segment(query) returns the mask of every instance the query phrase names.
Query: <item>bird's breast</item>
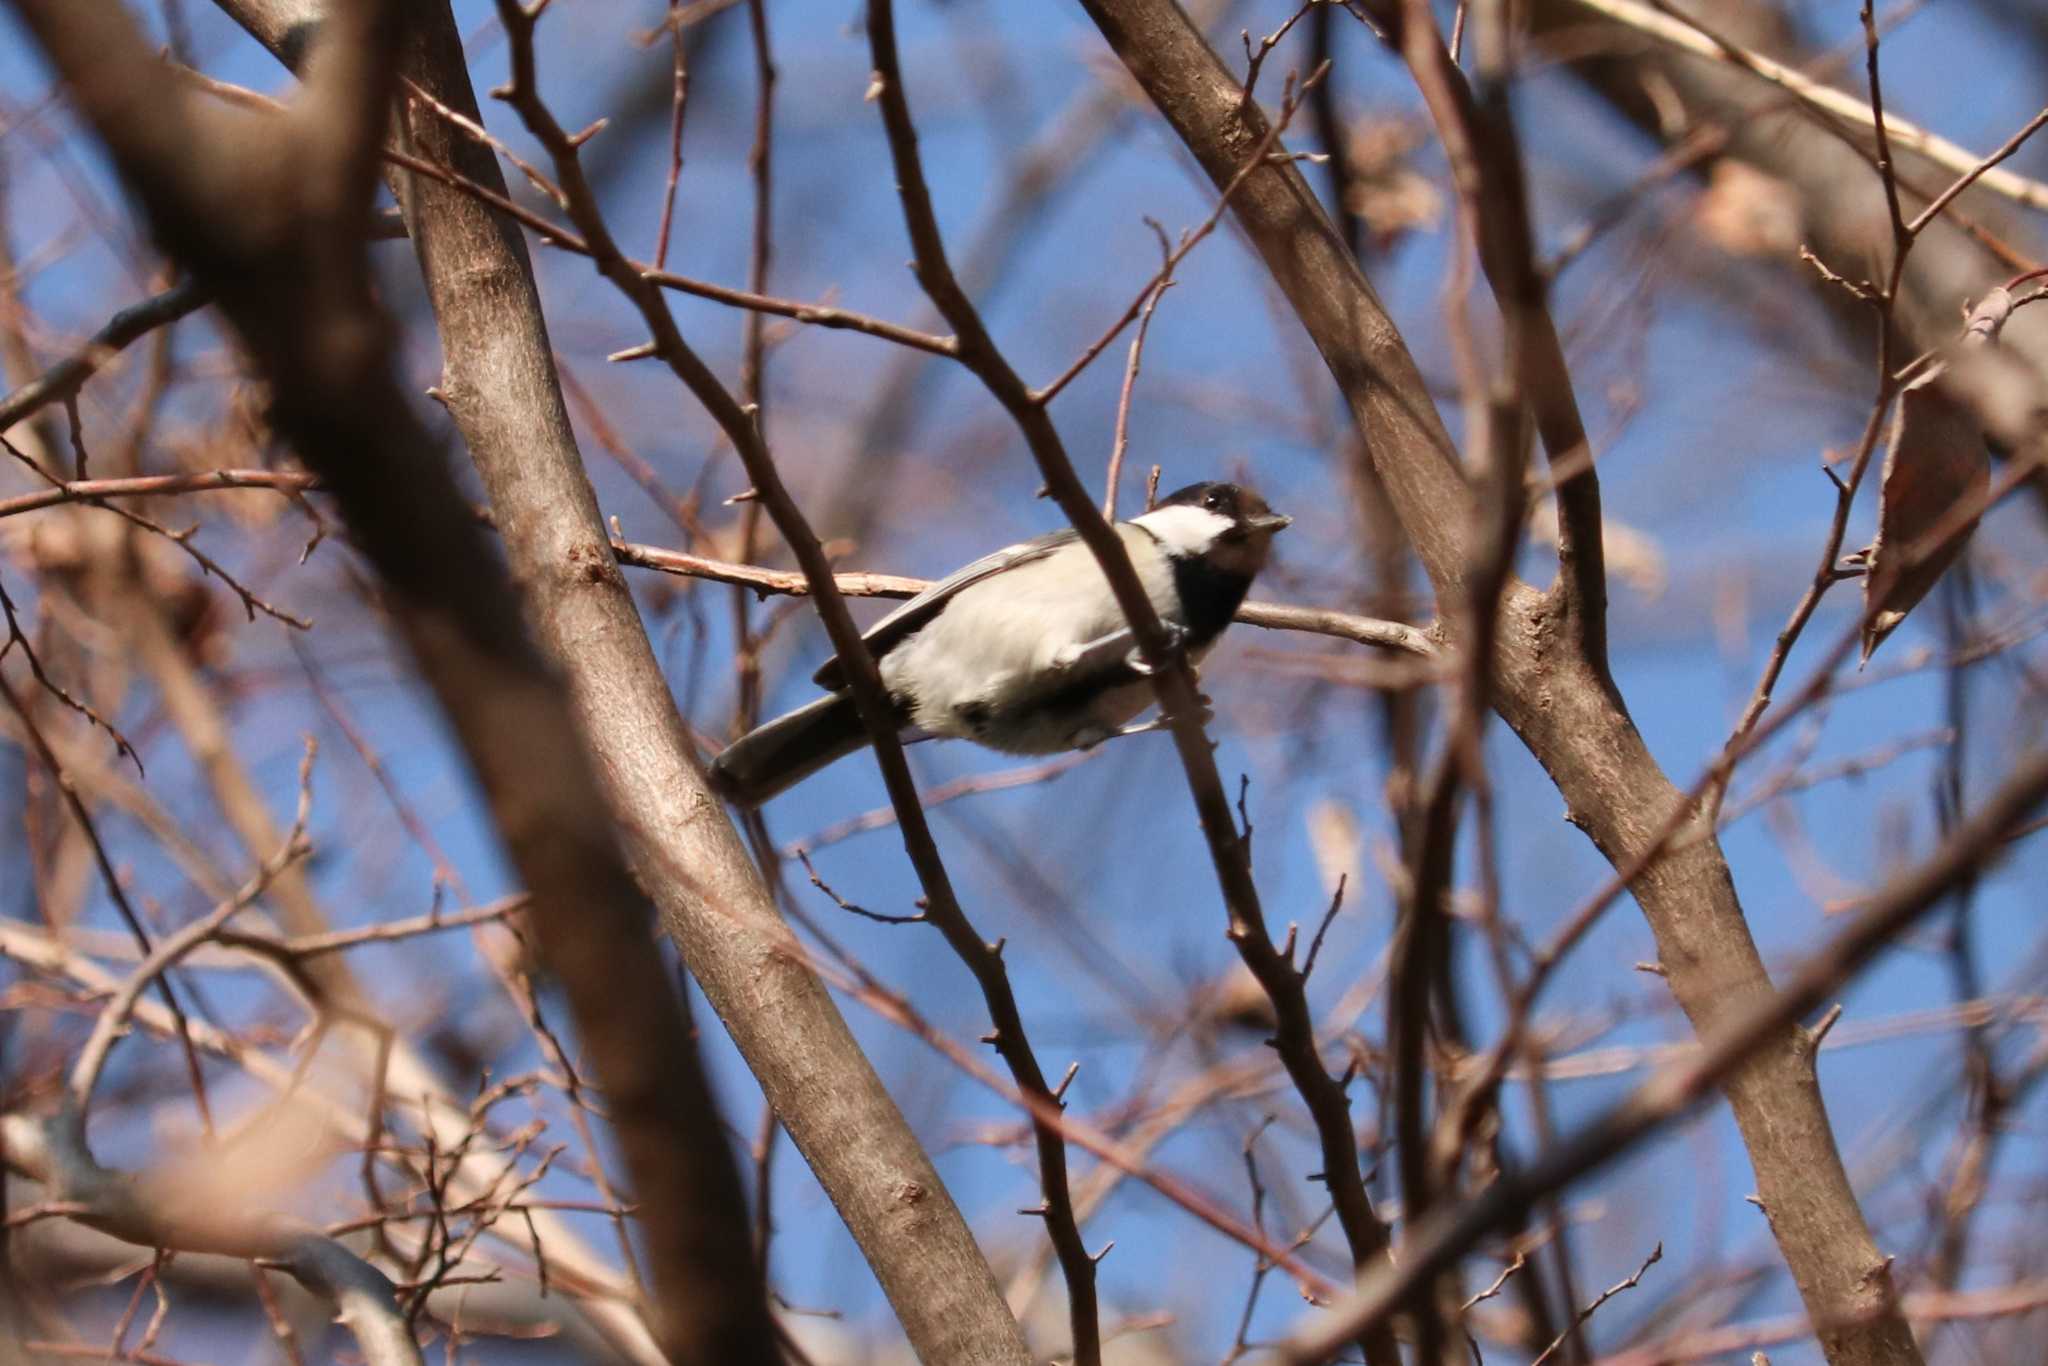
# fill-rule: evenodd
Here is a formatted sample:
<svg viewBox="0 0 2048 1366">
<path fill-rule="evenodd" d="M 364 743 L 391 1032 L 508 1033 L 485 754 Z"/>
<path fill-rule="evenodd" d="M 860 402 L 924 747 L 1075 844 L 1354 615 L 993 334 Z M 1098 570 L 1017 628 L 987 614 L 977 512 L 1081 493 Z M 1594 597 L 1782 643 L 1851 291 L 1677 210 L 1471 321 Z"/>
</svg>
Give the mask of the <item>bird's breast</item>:
<svg viewBox="0 0 2048 1366">
<path fill-rule="evenodd" d="M 932 621 L 882 659 L 883 680 L 906 705 L 915 724 L 930 733 L 968 738 L 1014 753 L 1048 753 L 1067 748 L 1076 718 L 1123 721 L 1141 711 L 1149 698 L 1149 685 L 1105 690 L 1100 675 L 1079 676 L 1053 667 L 1064 652 L 1121 631 L 1126 623 L 1103 575 L 1087 548 L 1075 543 L 1040 561 L 1010 570 L 961 590 Z M 1153 603 L 1176 621 L 1174 570 L 1140 532 L 1124 529 L 1140 579 Z"/>
</svg>

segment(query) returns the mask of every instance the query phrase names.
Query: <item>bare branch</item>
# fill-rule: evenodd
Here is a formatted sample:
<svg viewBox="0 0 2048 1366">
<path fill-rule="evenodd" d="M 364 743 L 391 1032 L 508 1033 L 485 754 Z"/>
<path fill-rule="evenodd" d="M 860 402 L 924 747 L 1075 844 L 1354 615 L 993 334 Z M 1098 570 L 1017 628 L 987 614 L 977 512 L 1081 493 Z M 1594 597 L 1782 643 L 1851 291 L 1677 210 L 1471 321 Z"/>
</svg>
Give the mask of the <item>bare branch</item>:
<svg viewBox="0 0 2048 1366">
<path fill-rule="evenodd" d="M 1684 52 L 1735 65 L 1823 112 L 1863 127 L 1875 127 L 1877 119 L 1870 105 L 1805 76 L 1793 68 L 1713 36 L 1681 13 L 1635 0 L 1573 0 L 1578 4 L 1624 24 Z M 1977 183 L 2030 208 L 2048 209 L 2048 184 L 1984 165 L 1985 159 L 1938 135 L 1892 116 L 1886 121 L 1890 141 L 1962 176 L 1984 166 Z"/>
<path fill-rule="evenodd" d="M 278 1266 L 332 1305 L 370 1366 L 419 1366 L 424 1361 L 411 1330 L 396 1307 L 395 1288 L 383 1274 L 332 1239 L 290 1217 L 225 1209 L 215 1202 L 198 1206 L 178 1182 L 110 1172 L 98 1165 L 86 1145 L 82 1117 L 71 1111 L 48 1120 L 12 1113 L 0 1116 L 0 1143 L 8 1168 L 41 1182 L 52 1197 L 77 1210 L 69 1217 L 143 1247 L 227 1254 Z"/>
<path fill-rule="evenodd" d="M 1118 535 L 1093 504 L 1046 410 L 1047 391 L 1031 392 L 1004 357 L 953 274 L 932 207 L 897 57 L 891 0 L 870 0 L 868 26 L 880 104 L 919 282 L 955 331 L 962 360 L 1006 410 L 1024 435 L 1048 491 L 1099 563 L 1149 665 L 1162 716 L 1168 719 L 1228 911 L 1228 935 L 1274 1001 L 1281 1020 L 1275 1046 L 1314 1118 L 1322 1148 L 1323 1172 L 1356 1264 L 1361 1270 L 1385 1257 L 1391 1236 L 1366 1193 L 1346 1096 L 1319 1056 L 1298 972 L 1275 948 L 1266 927 L 1250 865 L 1201 722 L 1202 710 L 1185 656 L 1172 647 Z M 1251 156 L 1236 151 L 1229 173 L 1217 178 L 1225 188 L 1224 202 L 1263 171 L 1276 130 L 1250 140 Z M 1380 1329 L 1367 1340 L 1368 1359 L 1378 1366 L 1399 1361 L 1392 1333 Z"/>
<path fill-rule="evenodd" d="M 1661 1070 L 1623 1102 L 1542 1157 L 1502 1179 L 1482 1195 L 1427 1222 L 1404 1241 L 1401 1266 L 1369 1276 L 1343 1304 L 1290 1339 L 1282 1359 L 1290 1363 L 1325 1362 L 1371 1321 L 1384 1318 L 1425 1278 L 1435 1274 L 1483 1236 L 1518 1219 L 1542 1194 L 1559 1190 L 1637 1144 L 1711 1096 L 1713 1089 L 1758 1050 L 1772 1045 L 1941 900 L 1961 879 L 1979 877 L 1985 856 L 2003 844 L 2010 831 L 2048 797 L 2048 750 L 2030 755 L 1937 851 L 1891 882 L 1858 910 L 1855 919 L 1808 956 L 1782 989 L 1744 1009 L 1692 1055 Z M 1828 1332 L 1841 1333 L 1859 1325 L 1852 1322 L 1828 1324 Z"/>
<path fill-rule="evenodd" d="M 1496 707 L 1557 783 L 1570 819 L 1622 870 L 1656 936 L 1671 987 L 1697 1030 L 1710 1036 L 1771 989 L 1723 856 L 1711 837 L 1671 848 L 1653 834 L 1661 822 L 1689 823 L 1689 806 L 1658 767 L 1599 660 L 1551 644 L 1570 632 L 1551 599 L 1512 583 L 1503 598 Z M 1471 496 L 1428 388 L 1385 311 L 1293 165 L 1265 166 L 1232 201 L 1239 221 L 1332 371 L 1403 528 L 1444 604 L 1467 600 Z M 1774 1208 L 1773 1230 L 1812 1313 L 1826 1322 L 1851 1321 L 1844 1361 L 1912 1360 L 1911 1333 L 1892 1311 L 1887 1268 L 1859 1208 L 1810 1068 L 1787 1031 L 1783 1046 L 1756 1052 L 1730 1082 L 1729 1096 L 1765 1198 Z M 1082 0 L 1090 18 L 1217 185 L 1237 172 L 1239 151 L 1264 131 L 1240 102 L 1218 56 L 1168 0 Z"/>
<path fill-rule="evenodd" d="M 398 52 L 401 7 L 388 3 L 348 7 L 315 49 L 300 100 L 284 118 L 210 103 L 172 78 L 145 47 L 121 10 L 22 0 L 17 5 L 149 213 L 159 237 L 215 298 L 270 384 L 273 424 L 332 489 L 359 545 L 383 575 L 400 626 L 478 772 L 511 856 L 535 899 L 534 922 L 544 955 L 568 987 L 583 1043 L 595 1059 L 662 1271 L 656 1331 L 674 1353 L 765 1358 L 773 1349 L 764 1296 L 749 1264 L 724 1254 L 747 1236 L 744 1205 L 698 1058 L 661 965 L 646 949 L 646 902 L 624 862 L 561 685 L 524 636 L 516 596 L 466 509 L 435 440 L 420 423 L 398 381 L 367 271 L 370 194 Z"/>
<path fill-rule="evenodd" d="M 118 312 L 71 355 L 50 368 L 41 376 L 0 399 L 0 434 L 48 404 L 69 401 L 81 391 L 86 382 L 123 349 L 154 330 L 186 316 L 207 302 L 204 295 L 189 279 L 157 295 Z"/>
<path fill-rule="evenodd" d="M 829 631 L 854 667 L 857 697 L 907 832 L 919 828 L 910 781 L 871 662 L 832 584 L 830 566 L 776 471 L 756 421 L 723 386 L 679 332 L 664 295 L 617 247 L 581 163 L 578 144 L 557 122 L 537 90 L 533 30 L 538 14 L 505 0 L 497 8 L 512 45 L 512 81 L 501 93 L 550 155 L 572 219 L 582 234 L 600 271 L 637 308 L 661 359 L 715 419 L 742 459 L 757 495 L 806 572 Z M 1025 1350 L 1015 1324 L 994 1296 L 993 1277 L 962 1276 L 962 1268 L 981 1264 L 962 1228 L 957 1231 L 968 1247 L 952 1258 L 933 1258 L 936 1247 L 915 1247 L 907 1257 L 879 1245 L 879 1223 L 862 1242 L 913 1341 L 924 1341 L 932 1355 L 959 1354 L 969 1338 L 989 1360 L 1019 1360 Z M 786 1126 L 816 1164 L 823 1161 L 802 1113 L 814 1090 L 806 1085 L 802 1102 L 790 1094 L 779 1107 Z M 934 906 L 952 899 L 934 850 L 912 853 Z M 874 1191 L 871 1168 L 858 1177 L 868 1188 L 858 1197 L 872 1209 L 876 1195 L 893 1202 L 901 1189 L 930 1190 L 922 1181 L 908 1181 L 886 1192 Z M 857 1141 L 868 1143 L 876 1133 L 902 1132 L 901 1120 L 891 1115 L 869 1117 L 878 1122 Z M 801 1071 L 810 1076 L 816 1064 L 807 1058 Z M 751 963 L 745 970 L 751 980 L 759 970 Z M 894 1211 L 875 1210 L 893 1223 Z M 589 503 L 587 487 L 576 501 Z"/>
<path fill-rule="evenodd" d="M 1618 1294 L 1637 1287 L 1648 1268 L 1662 1259 L 1663 1247 L 1661 1241 L 1630 1276 L 1603 1291 L 1589 1304 L 1577 1312 L 1572 1327 L 1576 1329 L 1588 1321 L 1597 1310 Z M 1560 1336 L 1532 1361 L 1531 1366 L 1541 1366 L 1557 1354 L 1569 1337 L 1569 1333 Z"/>
<path fill-rule="evenodd" d="M 74 1065 L 69 1086 L 69 1101 L 82 1123 L 90 1110 L 93 1092 L 112 1045 L 124 1031 L 142 993 L 167 970 L 200 946 L 218 937 L 230 919 L 252 905 L 283 870 L 311 851 L 304 837 L 310 810 L 310 776 L 314 747 L 309 738 L 301 767 L 299 808 L 290 832 L 279 848 L 231 898 L 163 940 L 143 960 L 101 1012 Z"/>
<path fill-rule="evenodd" d="M 119 497 L 151 497 L 217 490 L 267 488 L 289 498 L 318 487 L 318 477 L 304 471 L 248 469 L 220 469 L 198 472 L 59 482 L 45 489 L 0 500 L 0 519 L 71 503 L 98 504 L 101 500 Z"/>
</svg>

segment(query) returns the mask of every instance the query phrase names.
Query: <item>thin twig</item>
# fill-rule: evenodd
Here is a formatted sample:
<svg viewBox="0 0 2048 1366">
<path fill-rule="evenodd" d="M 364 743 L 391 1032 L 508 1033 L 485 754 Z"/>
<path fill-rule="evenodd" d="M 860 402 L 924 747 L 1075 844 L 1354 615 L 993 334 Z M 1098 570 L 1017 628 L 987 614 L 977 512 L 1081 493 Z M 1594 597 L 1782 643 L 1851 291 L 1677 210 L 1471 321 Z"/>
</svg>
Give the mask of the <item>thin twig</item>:
<svg viewBox="0 0 2048 1366">
<path fill-rule="evenodd" d="M 19 721 L 85 837 L 106 891 L 145 958 L 156 950 L 128 896 L 128 892 L 75 785 L 4 673 L 0 673 L 0 700 L 4 700 Z M 204 1129 L 210 1135 L 213 1131 L 213 1117 L 189 1022 L 168 977 L 159 975 L 153 983 L 175 1025 L 188 1075 Z"/>
<path fill-rule="evenodd" d="M 1114 521 L 1122 468 L 1129 441 L 1129 422 L 1135 385 L 1140 372 L 1142 353 L 1152 316 L 1172 281 L 1165 278 L 1153 289 L 1140 314 L 1136 331 L 1130 347 L 1115 418 L 1111 454 L 1105 479 L 1104 520 Z"/>
<path fill-rule="evenodd" d="M 288 498 L 319 488 L 318 477 L 303 471 L 251 469 L 219 469 L 184 473 L 59 482 L 37 491 L 0 500 L 0 519 L 55 506 L 76 503 L 95 504 L 114 497 L 149 497 L 232 489 L 271 489 Z"/>
<path fill-rule="evenodd" d="M 2004 143 L 1960 176 L 1930 202 L 1906 227 L 1907 235 L 1915 237 L 1960 195 L 1992 169 L 2016 153 L 2035 133 L 2048 124 L 2048 108 L 2044 108 L 2025 124 Z"/>
<path fill-rule="evenodd" d="M 795 852 L 812 885 L 833 901 L 840 909 L 861 917 L 884 924 L 920 924 L 929 918 L 927 913 L 922 911 L 909 915 L 895 915 L 873 911 L 847 901 L 822 879 L 811 862 L 808 851 L 800 848 Z"/>
<path fill-rule="evenodd" d="M 1275 47 L 1282 41 L 1295 25 L 1319 3 L 1330 3 L 1332 0 L 1304 0 L 1303 4 L 1274 31 L 1262 38 L 1255 50 L 1252 44 L 1249 30 L 1241 30 L 1241 39 L 1247 59 L 1247 67 L 1240 99 L 1244 104 L 1250 104 L 1264 62 Z"/>
<path fill-rule="evenodd" d="M 1485 1235 L 1518 1219 L 1536 1200 L 1595 1170 L 1704 1101 L 1756 1051 L 1834 994 L 1857 971 L 1936 905 L 1960 879 L 1978 876 L 1985 856 L 2048 795 L 2048 749 L 2031 753 L 1965 823 L 1930 856 L 1895 879 L 1856 912 L 1854 921 L 1828 938 L 1776 992 L 1741 1012 L 1688 1057 L 1659 1071 L 1628 1098 L 1535 1161 L 1503 1177 L 1481 1195 L 1444 1210 L 1407 1235 L 1400 1266 L 1371 1273 L 1347 1301 L 1291 1338 L 1279 1359 L 1294 1366 L 1323 1361 L 1373 1322 L 1381 1321 L 1428 1279 L 1438 1274 Z"/>
<path fill-rule="evenodd" d="M 668 135 L 668 166 L 663 195 L 654 263 L 657 269 L 665 268 L 670 240 L 683 161 L 683 136 L 690 81 L 683 24 L 677 21 L 684 0 L 669 0 L 669 22 L 665 25 L 671 44 L 671 105 Z"/>
<path fill-rule="evenodd" d="M 189 279 L 147 300 L 120 311 L 69 356 L 0 400 L 0 434 L 49 403 L 72 401 L 88 380 L 124 348 L 152 331 L 183 318 L 207 302 L 204 292 Z"/>
<path fill-rule="evenodd" d="M 1192 230 L 1187 230 L 1116 320 L 1050 383 L 1029 393 L 1029 402 L 1042 407 L 1048 404 L 1089 366 L 1140 315 L 1188 254 L 1215 230 L 1240 187 L 1255 172 L 1269 165 L 1268 156 L 1308 94 L 1327 75 L 1327 62 L 1297 87 L 1290 81 L 1278 115 L 1230 181 L 1223 188 L 1207 217 Z M 986 365 L 985 354 L 980 346 L 971 360 L 965 349 L 968 330 L 954 314 L 962 306 L 972 309 L 962 292 L 950 309 L 942 302 L 940 310 L 955 327 L 958 358 L 971 369 Z M 913 244 L 920 248 L 920 262 L 925 262 L 924 252 L 935 244 L 944 255 L 934 220 L 928 231 L 913 226 Z M 924 279 L 926 290 L 947 289 L 947 285 Z M 984 331 L 978 341 L 990 346 Z M 907 197 L 913 192 L 906 186 L 900 190 Z M 950 291 L 959 292 L 955 282 Z M 947 266 L 946 281 L 952 274 Z M 918 243 L 921 234 L 928 240 Z M 914 134 L 909 145 L 914 150 Z"/>
<path fill-rule="evenodd" d="M 1875 139 L 1876 166 L 1884 191 L 1896 256 L 1902 256 L 1912 243 L 1901 208 L 1895 161 L 1892 154 L 1884 108 L 1879 63 L 1880 40 L 1875 18 L 1873 0 L 1863 0 L 1859 15 L 1865 38 L 1867 86 L 1870 98 L 1870 117 Z"/>
<path fill-rule="evenodd" d="M 105 733 L 114 741 L 117 754 L 126 756 L 135 766 L 138 777 L 145 776 L 145 769 L 138 751 L 122 732 L 89 704 L 65 688 L 46 672 L 39 655 L 20 625 L 16 606 L 5 588 L 4 582 L 0 582 L 0 614 L 4 614 L 7 628 L 7 643 L 0 647 L 0 662 L 18 647 L 28 665 L 32 677 L 43 691 Z"/>
<path fill-rule="evenodd" d="M 1297 970 L 1282 958 L 1269 936 L 1246 855 L 1201 722 L 1201 708 L 1185 658 L 1174 651 L 1119 538 L 1082 484 L 1047 411 L 1047 398 L 1114 339 L 1122 320 L 1046 390 L 1031 391 L 1003 355 L 952 270 L 930 197 L 897 56 L 891 0 L 869 0 L 868 26 L 880 106 L 919 282 L 959 338 L 961 360 L 1008 412 L 1026 440 L 1049 493 L 1098 561 L 1152 671 L 1154 690 L 1175 741 L 1229 913 L 1227 934 L 1275 1003 L 1281 1022 L 1276 1046 L 1316 1120 L 1323 1150 L 1324 1174 L 1356 1262 L 1361 1270 L 1383 1258 L 1391 1237 L 1365 1191 L 1345 1091 L 1320 1058 Z M 1083 1272 L 1077 1247 L 1061 1247 L 1079 1350 L 1084 1308 L 1093 1314 L 1092 1265 Z M 1225 188 L 1224 197 L 1264 166 L 1278 126 L 1263 135 Z M 1373 1366 L 1399 1361 L 1392 1335 L 1381 1333 L 1367 1345 Z M 1298 92 L 1288 91 L 1279 124 L 1299 106 Z M 1090 1290 L 1085 1307 L 1074 1300 L 1078 1286 Z M 1143 290 L 1122 321 L 1142 309 Z M 1182 255 L 1201 234 L 1182 240 Z"/>
<path fill-rule="evenodd" d="M 1734 64 L 1819 110 L 1867 128 L 1875 125 L 1874 113 L 1868 104 L 1809 78 L 1793 68 L 1707 33 L 1696 21 L 1675 10 L 1634 0 L 1575 0 L 1580 4 L 1690 54 Z M 1957 174 L 1968 174 L 1985 159 L 1946 139 L 1894 116 L 1887 118 L 1887 133 L 1892 145 L 1920 155 Z M 2034 209 L 2048 208 L 2048 184 L 2001 169 L 1985 169 L 1978 182 L 1997 193 Z"/>
<path fill-rule="evenodd" d="M 189 953 L 217 937 L 230 919 L 252 905 L 282 872 L 311 851 L 304 837 L 311 810 L 311 771 L 317 747 L 308 736 L 300 768 L 298 807 L 291 829 L 280 846 L 233 895 L 208 913 L 167 937 L 148 953 L 121 988 L 100 1012 L 92 1032 L 75 1061 L 69 1082 L 69 1101 L 81 1121 L 89 1114 L 93 1092 L 113 1044 L 125 1031 L 138 999 L 149 986 Z"/>
<path fill-rule="evenodd" d="M 1620 1293 L 1635 1288 L 1648 1268 L 1663 1258 L 1663 1247 L 1660 1241 L 1637 1269 L 1628 1277 L 1603 1291 L 1596 1299 L 1577 1312 L 1571 1329 L 1581 1327 L 1605 1303 Z M 1555 1355 L 1570 1337 L 1570 1330 L 1553 1340 L 1529 1365 L 1541 1366 Z"/>
</svg>

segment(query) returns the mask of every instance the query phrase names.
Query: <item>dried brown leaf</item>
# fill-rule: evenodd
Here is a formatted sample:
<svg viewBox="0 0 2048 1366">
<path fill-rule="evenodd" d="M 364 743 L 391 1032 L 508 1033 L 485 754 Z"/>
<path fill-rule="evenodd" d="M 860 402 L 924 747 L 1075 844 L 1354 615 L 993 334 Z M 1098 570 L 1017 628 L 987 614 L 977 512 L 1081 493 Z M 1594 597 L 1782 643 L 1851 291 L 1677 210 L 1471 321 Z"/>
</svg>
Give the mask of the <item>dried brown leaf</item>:
<svg viewBox="0 0 2048 1366">
<path fill-rule="evenodd" d="M 1399 115 L 1368 115 L 1355 120 L 1347 134 L 1347 160 L 1350 174 L 1344 190 L 1344 208 L 1364 222 L 1382 251 L 1413 230 L 1434 228 L 1445 214 L 1446 197 L 1436 184 L 1413 167 L 1413 156 L 1427 139 L 1427 127 L 1422 122 Z"/>
<path fill-rule="evenodd" d="M 1952 395 L 1945 380 L 1947 363 L 1937 363 L 1905 387 L 1897 402 L 1881 477 L 1878 532 L 1870 547 L 1860 555 L 1866 571 L 1863 661 L 1898 626 L 1961 554 L 1977 521 L 1989 482 L 1989 455 L 1981 427 L 1970 407 Z M 1948 534 L 1958 507 L 1976 505 L 1960 533 Z"/>
<path fill-rule="evenodd" d="M 1806 235 L 1799 194 L 1790 184 L 1733 158 L 1717 159 L 1694 208 L 1694 223 L 1701 235 L 1731 255 L 1784 258 L 1794 257 Z"/>
</svg>

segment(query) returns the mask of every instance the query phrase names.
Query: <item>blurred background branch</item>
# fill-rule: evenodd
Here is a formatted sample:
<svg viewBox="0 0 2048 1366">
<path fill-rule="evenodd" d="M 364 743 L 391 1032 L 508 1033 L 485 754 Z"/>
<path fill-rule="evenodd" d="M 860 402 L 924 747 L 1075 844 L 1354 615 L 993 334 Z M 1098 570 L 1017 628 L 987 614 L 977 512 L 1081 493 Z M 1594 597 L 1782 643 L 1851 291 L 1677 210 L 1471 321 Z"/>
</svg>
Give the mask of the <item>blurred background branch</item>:
<svg viewBox="0 0 2048 1366">
<path fill-rule="evenodd" d="M 10 1360 L 440 1359 L 1233 1362 L 1357 1355 L 1474 1362 L 2031 1360 L 2040 1331 L 2048 950 L 2037 917 L 2048 547 L 2039 68 L 2048 33 L 2027 6 L 1566 0 L 1093 0 L 1064 8 L 905 0 L 864 13 L 885 44 L 822 0 L 413 5 L 396 61 L 335 58 L 316 0 L 19 2 L 0 15 L 0 593 L 0 1114 L 7 1116 L 0 1318 Z M 734 825 L 701 786 L 703 756 L 796 700 L 821 655 L 938 570 L 1157 489 L 1219 476 L 1252 483 L 1296 524 L 1200 678 L 1205 731 L 1022 763 L 943 743 L 835 765 Z M 92 43 L 68 86 L 22 21 L 119 26 L 137 40 Z M 150 1218 L 101 1232 L 94 1207 L 145 1196 Z M 89 1077 L 90 1145 L 61 1098 Z M 1206 830 L 1171 795 L 1194 772 Z"/>
</svg>

